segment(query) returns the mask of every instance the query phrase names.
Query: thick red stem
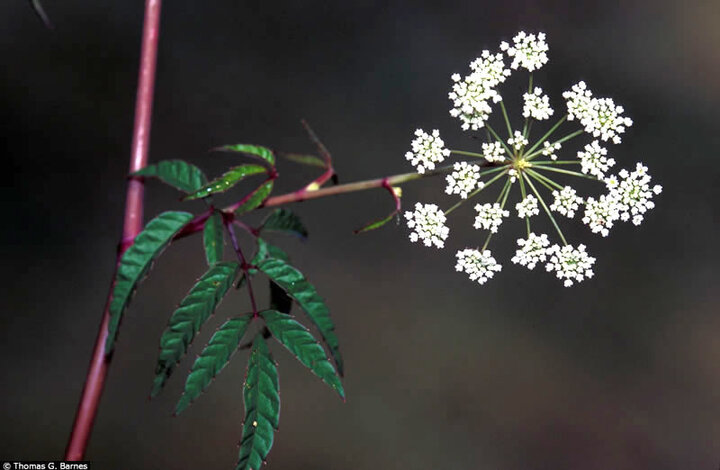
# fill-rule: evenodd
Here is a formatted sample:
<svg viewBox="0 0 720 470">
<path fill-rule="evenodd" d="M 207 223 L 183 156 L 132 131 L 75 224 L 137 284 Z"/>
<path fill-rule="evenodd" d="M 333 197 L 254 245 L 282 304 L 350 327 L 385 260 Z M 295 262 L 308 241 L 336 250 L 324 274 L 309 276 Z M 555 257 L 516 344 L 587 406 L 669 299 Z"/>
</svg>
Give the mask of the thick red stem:
<svg viewBox="0 0 720 470">
<path fill-rule="evenodd" d="M 161 5 L 161 0 L 146 0 L 140 65 L 130 166 L 130 174 L 146 166 L 150 138 L 151 122 Z M 112 287 L 106 304 L 82 395 L 65 455 L 65 460 L 72 461 L 83 460 L 102 393 L 111 357 L 105 354 L 105 344 L 109 319 L 109 309 Z M 128 183 L 122 239 L 118 248 L 118 261 L 124 252 L 131 244 L 143 227 L 143 202 L 144 188 L 142 180 L 138 178 L 131 178 Z"/>
</svg>

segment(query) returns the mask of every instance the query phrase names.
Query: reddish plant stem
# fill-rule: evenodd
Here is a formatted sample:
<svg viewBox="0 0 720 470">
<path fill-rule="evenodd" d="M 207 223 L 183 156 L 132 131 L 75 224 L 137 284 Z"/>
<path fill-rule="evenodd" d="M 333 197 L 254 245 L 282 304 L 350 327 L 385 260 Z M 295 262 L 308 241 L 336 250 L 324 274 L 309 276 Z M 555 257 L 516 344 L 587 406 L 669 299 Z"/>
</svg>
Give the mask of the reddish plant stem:
<svg viewBox="0 0 720 470">
<path fill-rule="evenodd" d="M 130 170 L 131 174 L 146 166 L 150 138 L 151 122 L 160 16 L 161 8 L 161 0 L 146 0 L 138 85 L 137 90 Z M 110 315 L 109 308 L 112 291 L 112 286 L 106 304 L 84 387 L 65 455 L 65 460 L 70 461 L 82 460 L 85 454 L 103 390 L 111 357 L 105 354 L 105 345 Z M 132 178 L 128 181 L 122 238 L 118 248 L 117 262 L 143 227 L 143 206 L 144 186 L 141 178 Z M 112 285 L 116 281 L 114 273 Z"/>
<path fill-rule="evenodd" d="M 251 266 L 247 263 L 246 259 L 239 245 L 233 226 L 233 219 L 226 217 L 224 217 L 225 226 L 230 236 L 232 245 L 241 263 L 241 268 L 245 276 L 254 317 L 258 317 L 258 312 L 251 281 L 251 277 L 248 273 Z"/>
<path fill-rule="evenodd" d="M 332 159 L 331 155 L 327 149 L 317 136 L 308 123 L 303 119 L 301 122 L 311 140 L 316 146 L 325 163 L 326 171 L 300 191 L 306 191 L 315 190 L 321 187 L 326 182 L 336 174 L 332 165 Z"/>
<path fill-rule="evenodd" d="M 453 169 L 452 165 L 421 174 L 415 173 L 406 173 L 380 178 L 338 185 L 313 191 L 309 191 L 304 187 L 296 191 L 268 198 L 259 208 L 268 207 L 274 207 L 307 200 L 372 189 L 382 188 L 386 189 L 419 179 L 444 174 Z M 198 215 L 179 232 L 175 235 L 174 240 L 186 237 L 202 230 L 206 221 L 211 214 L 209 210 Z M 239 202 L 222 209 L 223 217 L 233 222 L 235 215 L 233 211 L 248 199 L 249 195 Z M 496 166 L 496 164 L 484 162 L 478 165 L 484 167 Z M 392 191 L 397 206 L 399 199 Z"/>
</svg>

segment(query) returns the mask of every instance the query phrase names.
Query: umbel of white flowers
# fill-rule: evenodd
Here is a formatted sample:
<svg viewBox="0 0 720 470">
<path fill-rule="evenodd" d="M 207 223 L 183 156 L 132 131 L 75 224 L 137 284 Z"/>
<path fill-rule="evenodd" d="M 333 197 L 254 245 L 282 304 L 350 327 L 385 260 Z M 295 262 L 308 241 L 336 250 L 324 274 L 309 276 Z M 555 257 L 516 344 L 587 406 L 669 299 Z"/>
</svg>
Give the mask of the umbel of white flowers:
<svg viewBox="0 0 720 470">
<path fill-rule="evenodd" d="M 636 162 L 633 170 L 620 170 L 616 175 L 608 173 L 617 163 L 608 153 L 607 144 L 621 144 L 621 136 L 634 123 L 611 98 L 595 97 L 582 80 L 563 93 L 567 112 L 532 144 L 531 130 L 533 123 L 548 120 L 556 113 L 541 87 L 533 86 L 533 72 L 548 63 L 548 47 L 544 33 L 532 34 L 520 32 L 513 39 L 512 45 L 502 41 L 497 52 L 485 50 L 471 63 L 469 75 L 452 74 L 452 86 L 449 97 L 452 102 L 451 116 L 458 118 L 464 131 L 484 131 L 486 139 L 477 150 L 449 150 L 436 129 L 428 132 L 418 128 L 406 157 L 420 174 L 434 169 L 452 155 L 468 157 L 474 160 L 456 162 L 448 169 L 446 193 L 459 196 L 460 200 L 444 211 L 434 204 L 415 203 L 415 210 L 405 212 L 412 242 L 420 241 L 426 246 L 444 247 L 449 234 L 447 219 L 454 211 L 496 183 L 501 188 L 494 201 L 475 203 L 474 229 L 488 232 L 483 243 L 456 251 L 456 270 L 467 274 L 471 280 L 484 284 L 503 268 L 488 248 L 490 240 L 510 213 L 506 208 L 511 192 L 519 185 L 519 196 L 514 207 L 518 217 L 525 220 L 526 236 L 517 240 L 518 249 L 510 261 L 532 270 L 541 262 L 569 287 L 593 276 L 594 257 L 589 255 L 584 244 L 574 246 L 568 243 L 559 226 L 555 213 L 571 219 L 582 212 L 581 220 L 594 232 L 606 237 L 615 223 L 630 221 L 636 226 L 642 222 L 647 211 L 654 207 L 653 196 L 663 191 L 661 186 L 652 184 L 645 165 Z M 523 94 L 522 127 L 513 127 L 498 88 L 519 68 L 530 72 L 527 93 Z M 581 197 L 574 187 L 556 178 L 583 178 L 596 181 L 603 192 L 594 196 Z M 552 244 L 549 234 L 532 232 L 530 220 L 542 210 L 549 219 L 559 240 Z M 563 144 L 582 135 L 590 135 L 590 142 L 564 160 L 558 157 Z M 503 137 L 488 123 L 495 108 L 500 108 L 507 137 Z M 560 138 L 554 134 L 564 125 L 570 128 Z"/>
</svg>

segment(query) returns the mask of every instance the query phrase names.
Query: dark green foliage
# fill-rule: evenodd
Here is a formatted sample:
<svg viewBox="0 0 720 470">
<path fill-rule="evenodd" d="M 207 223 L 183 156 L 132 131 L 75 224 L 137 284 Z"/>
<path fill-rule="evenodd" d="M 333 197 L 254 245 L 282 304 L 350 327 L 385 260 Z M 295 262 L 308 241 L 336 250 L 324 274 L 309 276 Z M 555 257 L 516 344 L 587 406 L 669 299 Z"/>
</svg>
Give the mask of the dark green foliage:
<svg viewBox="0 0 720 470">
<path fill-rule="evenodd" d="M 207 261 L 210 266 L 218 262 L 222 259 L 224 245 L 222 216 L 219 212 L 215 212 L 206 220 L 203 232 L 203 239 L 206 257 Z"/>
<path fill-rule="evenodd" d="M 150 165 L 134 173 L 134 175 L 159 178 L 159 180 L 184 192 L 189 193 L 196 191 L 207 183 L 207 179 L 203 172 L 196 166 L 181 160 L 168 160 L 161 161 L 156 164 Z"/>
<path fill-rule="evenodd" d="M 218 150 L 225 151 L 243 153 L 252 156 L 258 157 L 268 162 L 271 166 L 275 166 L 275 158 L 273 152 L 269 149 L 265 147 L 246 144 L 237 144 L 233 145 L 227 145 L 219 148 Z"/>
<path fill-rule="evenodd" d="M 308 231 L 297 216 L 290 210 L 280 208 L 275 210 L 267 217 L 263 223 L 261 230 L 266 231 L 278 231 L 290 233 L 305 239 L 308 235 Z"/>
<path fill-rule="evenodd" d="M 343 376 L 343 366 L 342 357 L 339 350 L 339 343 L 334 331 L 335 327 L 330 317 L 328 309 L 323 300 L 318 294 L 315 289 L 298 270 L 288 264 L 286 260 L 268 257 L 257 264 L 258 269 L 265 273 L 268 277 L 279 285 L 298 303 L 320 332 L 332 355 L 340 375 Z"/>
<path fill-rule="evenodd" d="M 176 414 L 180 413 L 190 405 L 201 393 L 205 391 L 215 377 L 228 363 L 231 356 L 236 350 L 252 319 L 252 315 L 245 315 L 230 319 L 221 326 L 212 337 L 208 344 L 195 361 L 186 381 L 184 392 L 176 407 Z"/>
<path fill-rule="evenodd" d="M 214 311 L 222 298 L 232 284 L 240 268 L 237 262 L 224 262 L 213 265 L 209 269 L 192 288 L 172 315 L 160 341 L 160 351 L 151 396 L 157 395 L 181 358 L 183 357 L 195 336 L 205 322 Z"/>
<path fill-rule="evenodd" d="M 124 312 L 137 285 L 148 271 L 153 261 L 170 242 L 175 234 L 188 222 L 192 219 L 192 214 L 184 212 L 164 212 L 149 222 L 122 256 L 118 266 L 109 309 L 110 318 L 108 329 L 108 335 L 105 345 L 105 351 L 108 355 L 113 349 L 120 321 Z"/>
<path fill-rule="evenodd" d="M 240 215 L 257 208 L 266 200 L 273 190 L 274 182 L 273 180 L 267 180 L 252 192 L 249 198 L 235 210 L 235 214 Z"/>
<path fill-rule="evenodd" d="M 207 197 L 213 194 L 224 192 L 231 188 L 243 179 L 249 176 L 264 173 L 268 170 L 264 167 L 259 165 L 247 164 L 233 167 L 218 178 L 215 179 L 194 192 L 186 196 L 184 200 L 190 200 Z"/>
<path fill-rule="evenodd" d="M 245 415 L 238 463 L 235 470 L 259 470 L 266 458 L 272 446 L 274 437 L 274 430 L 278 429 L 280 408 L 279 383 L 277 369 L 274 361 L 261 334 L 258 334 L 255 338 L 249 361 L 243 394 L 245 406 Z"/>
<path fill-rule="evenodd" d="M 332 388 L 344 399 L 344 391 L 340 380 L 323 349 L 308 330 L 291 316 L 274 310 L 266 310 L 260 313 L 272 335 L 280 342 L 303 364 Z"/>
</svg>

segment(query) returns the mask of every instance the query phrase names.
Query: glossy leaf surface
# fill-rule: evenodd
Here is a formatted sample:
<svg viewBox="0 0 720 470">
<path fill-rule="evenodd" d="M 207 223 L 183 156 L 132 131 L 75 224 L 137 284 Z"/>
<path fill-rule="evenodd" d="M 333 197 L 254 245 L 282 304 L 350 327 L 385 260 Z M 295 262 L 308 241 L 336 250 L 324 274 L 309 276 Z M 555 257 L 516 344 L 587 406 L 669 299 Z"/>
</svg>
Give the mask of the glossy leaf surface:
<svg viewBox="0 0 720 470">
<path fill-rule="evenodd" d="M 278 428 L 280 407 L 279 386 L 278 372 L 274 361 L 261 334 L 258 334 L 255 338 L 249 361 L 243 394 L 245 407 L 245 413 L 242 437 L 240 445 L 239 458 L 236 470 L 260 470 L 273 444 L 274 436 L 274 431 Z"/>
<path fill-rule="evenodd" d="M 263 166 L 250 164 L 233 167 L 221 176 L 208 183 L 196 191 L 187 195 L 184 199 L 189 200 L 203 198 L 218 193 L 224 192 L 231 188 L 245 178 L 257 174 L 264 173 L 268 170 Z"/>
<path fill-rule="evenodd" d="M 344 391 L 340 380 L 328 358 L 324 350 L 308 330 L 291 316 L 274 310 L 266 310 L 260 313 L 272 335 L 281 343 L 302 363 L 334 390 L 344 399 Z"/>
<path fill-rule="evenodd" d="M 160 341 L 160 351 L 151 396 L 157 395 L 181 358 L 185 355 L 191 343 L 203 324 L 214 312 L 220 301 L 232 284 L 239 271 L 239 264 L 235 262 L 224 262 L 213 265 L 209 269 L 192 288 L 172 315 Z"/>
<path fill-rule="evenodd" d="M 260 158 L 268 162 L 271 166 L 275 166 L 275 160 L 274 153 L 269 149 L 265 147 L 247 144 L 237 144 L 233 145 L 227 145 L 220 148 L 217 150 L 242 153 Z"/>
<path fill-rule="evenodd" d="M 306 280 L 300 271 L 288 264 L 287 260 L 269 257 L 257 264 L 258 269 L 265 273 L 268 277 L 279 285 L 297 302 L 320 332 L 332 355 L 340 375 L 343 376 L 343 363 L 333 321 L 330 317 L 328 308 L 313 286 Z"/>
<path fill-rule="evenodd" d="M 196 166 L 182 160 L 165 160 L 148 166 L 134 173 L 134 175 L 157 178 L 159 180 L 184 192 L 189 193 L 196 191 L 202 187 L 207 183 L 207 179 L 204 173 Z"/>
<path fill-rule="evenodd" d="M 137 285 L 149 270 L 153 262 L 170 242 L 175 234 L 188 222 L 192 219 L 192 214 L 184 212 L 165 212 L 150 221 L 122 256 L 118 266 L 109 309 L 110 318 L 105 346 L 105 351 L 108 355 L 113 349 L 119 325 L 123 314 Z"/>
<path fill-rule="evenodd" d="M 207 263 L 211 266 L 222 259 L 224 246 L 223 228 L 222 217 L 220 213 L 215 212 L 206 220 L 203 232 L 203 241 Z"/>
<path fill-rule="evenodd" d="M 190 405 L 201 393 L 205 391 L 215 377 L 226 365 L 237 348 L 249 325 L 252 320 L 252 315 L 245 315 L 230 319 L 221 326 L 212 337 L 207 345 L 195 361 L 185 383 L 184 392 L 176 407 L 176 414 L 180 413 Z"/>
<path fill-rule="evenodd" d="M 250 211 L 260 206 L 268 198 L 272 191 L 274 186 L 274 180 L 267 180 L 260 186 L 254 190 L 246 201 L 235 210 L 235 214 L 240 215 Z"/>
</svg>

